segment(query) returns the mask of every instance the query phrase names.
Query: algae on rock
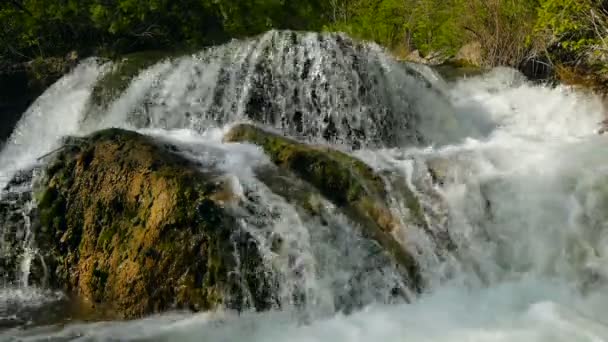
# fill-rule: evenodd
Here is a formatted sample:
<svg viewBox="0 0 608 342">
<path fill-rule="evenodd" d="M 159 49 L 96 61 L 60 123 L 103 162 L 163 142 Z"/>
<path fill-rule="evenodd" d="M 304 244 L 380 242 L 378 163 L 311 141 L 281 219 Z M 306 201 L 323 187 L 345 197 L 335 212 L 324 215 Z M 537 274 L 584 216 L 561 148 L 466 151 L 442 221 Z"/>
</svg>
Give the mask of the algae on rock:
<svg viewBox="0 0 608 342">
<path fill-rule="evenodd" d="M 50 164 L 37 194 L 41 228 L 36 238 L 40 249 L 46 252 L 52 284 L 77 293 L 94 302 L 111 305 L 121 317 L 135 317 L 172 308 L 211 309 L 220 305 L 236 309 L 253 308 L 263 310 L 272 306 L 272 287 L 254 239 L 239 227 L 215 195 L 224 189 L 215 174 L 204 174 L 189 161 L 173 152 L 172 147 L 163 145 L 146 136 L 118 129 L 108 129 L 82 139 L 70 139 Z"/>
<path fill-rule="evenodd" d="M 343 210 L 348 217 L 361 224 L 364 234 L 380 243 L 406 271 L 412 287 L 419 290 L 422 285 L 417 263 L 413 256 L 393 237 L 392 233 L 396 228 L 398 221 L 392 214 L 388 206 L 388 200 L 384 182 L 381 176 L 365 163 L 343 152 L 323 146 L 308 145 L 264 130 L 250 124 L 241 124 L 233 127 L 224 137 L 225 142 L 242 142 L 259 145 L 277 166 L 290 172 L 312 185 L 324 196 Z M 417 213 L 422 209 L 412 193 L 411 209 Z"/>
</svg>

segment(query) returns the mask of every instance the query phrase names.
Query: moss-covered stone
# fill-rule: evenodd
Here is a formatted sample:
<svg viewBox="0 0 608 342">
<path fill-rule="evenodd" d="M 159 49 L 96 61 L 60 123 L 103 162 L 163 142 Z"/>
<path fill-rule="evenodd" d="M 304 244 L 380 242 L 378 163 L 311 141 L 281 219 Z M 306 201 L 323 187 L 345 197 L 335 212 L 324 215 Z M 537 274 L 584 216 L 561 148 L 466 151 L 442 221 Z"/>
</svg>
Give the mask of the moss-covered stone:
<svg viewBox="0 0 608 342">
<path fill-rule="evenodd" d="M 271 288 L 268 284 L 257 247 L 251 236 L 240 228 L 222 205 L 217 194 L 225 190 L 215 174 L 204 174 L 191 163 L 173 152 L 174 148 L 157 143 L 149 137 L 118 129 L 109 129 L 82 139 L 70 139 L 50 164 L 37 195 L 41 228 L 37 243 L 41 250 L 46 251 L 52 284 L 81 295 L 93 302 L 108 304 L 123 317 L 135 317 L 172 308 L 210 309 L 221 305 L 241 310 L 248 301 L 257 309 L 267 309 L 271 304 Z M 239 262 L 234 255 L 242 256 Z"/>
<path fill-rule="evenodd" d="M 242 124 L 234 127 L 225 135 L 224 140 L 228 142 L 246 142 L 259 145 L 276 165 L 283 169 L 293 173 L 316 188 L 321 194 L 342 209 L 351 219 L 362 224 L 367 236 L 376 240 L 391 253 L 398 263 L 405 267 L 410 279 L 419 287 L 420 277 L 417 264 L 413 256 L 396 241 L 392 234 L 399 222 L 390 211 L 384 182 L 381 176 L 365 163 L 343 152 L 326 147 L 307 145 L 261 129 L 252 125 Z M 408 204 L 415 215 L 423 215 L 420 205 L 410 189 Z M 314 202 L 303 200 L 304 207 L 314 211 Z M 313 198 L 300 191 L 296 197 Z"/>
<path fill-rule="evenodd" d="M 263 130 L 251 125 L 236 125 L 225 137 L 225 142 L 248 142 L 261 146 L 275 164 L 294 173 L 320 190 L 323 195 L 340 205 L 348 204 L 360 207 L 369 207 L 368 214 L 372 211 L 383 211 L 376 207 L 377 200 L 386 197 L 384 184 L 380 176 L 375 173 L 370 167 L 361 161 L 343 152 L 325 147 L 307 145 Z M 393 228 L 388 224 L 381 227 L 389 232 Z"/>
</svg>

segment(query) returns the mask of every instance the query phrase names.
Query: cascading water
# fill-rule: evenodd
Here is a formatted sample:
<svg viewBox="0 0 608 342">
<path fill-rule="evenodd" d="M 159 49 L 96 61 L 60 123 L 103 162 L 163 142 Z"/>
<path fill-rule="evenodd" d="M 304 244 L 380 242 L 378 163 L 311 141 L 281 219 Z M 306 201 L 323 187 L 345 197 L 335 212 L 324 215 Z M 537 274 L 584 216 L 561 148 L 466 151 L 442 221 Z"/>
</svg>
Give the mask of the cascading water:
<svg viewBox="0 0 608 342">
<path fill-rule="evenodd" d="M 447 84 L 428 68 L 404 65 L 391 60 L 376 46 L 355 42 L 342 35 L 270 32 L 260 37 L 207 50 L 194 55 L 161 62 L 141 72 L 119 96 L 103 104 L 90 99 L 97 81 L 113 67 L 88 60 L 46 92 L 25 115 L 0 155 L 0 186 L 4 188 L 19 170 L 28 170 L 45 161 L 38 158 L 55 149 L 64 135 L 80 135 L 111 126 L 133 128 L 158 139 L 170 141 L 188 158 L 225 170 L 233 193 L 242 198 L 242 205 L 234 210 L 241 226 L 255 237 L 278 286 L 274 308 L 267 313 L 234 313 L 223 311 L 199 314 L 170 313 L 140 320 L 6 330 L 0 338 L 10 340 L 83 339 L 117 340 L 302 341 L 608 341 L 608 287 L 608 178 L 607 139 L 595 133 L 605 111 L 600 99 L 562 87 L 552 88 L 528 83 L 515 71 L 499 68 L 484 75 Z M 394 215 L 402 219 L 395 238 L 416 255 L 426 285 L 421 294 L 409 294 L 410 304 L 393 297 L 395 289 L 407 290 L 408 286 L 377 245 L 360 235 L 348 218 L 340 214 L 329 201 L 319 196 L 322 220 L 305 215 L 290 199 L 293 193 L 276 191 L 256 169 L 271 166 L 267 157 L 255 146 L 221 142 L 227 126 L 242 120 L 256 122 L 289 135 L 351 151 L 383 175 Z M 7 211 L 0 206 L 3 237 L 17 227 L 26 232 L 28 198 L 26 190 L 16 191 L 19 183 L 10 185 L 1 197 L 18 196 Z M 50 293 L 7 283 L 0 299 L 16 292 L 38 294 L 35 299 L 11 298 L 11 303 L 56 300 Z M 420 201 L 424 215 L 416 218 L 407 210 L 404 186 Z M 17 246 L 2 244 L 2 252 L 27 245 L 24 233 Z M 307 184 L 288 184 L 294 190 Z"/>
<path fill-rule="evenodd" d="M 447 142 L 455 138 L 455 132 L 441 121 L 451 120 L 450 125 L 458 126 L 458 122 L 446 115 L 451 109 L 440 90 L 425 78 L 421 70 L 387 59 L 378 46 L 360 43 L 338 34 L 305 34 L 272 31 L 258 38 L 210 49 L 194 55 L 160 63 L 140 75 L 120 98 L 109 105 L 103 119 L 98 117 L 99 108 L 93 107 L 89 117 L 93 122 L 91 127 L 97 127 L 102 119 L 104 125 L 165 128 L 189 128 L 201 132 L 212 126 L 228 124 L 240 120 L 251 120 L 278 128 L 289 135 L 312 141 L 324 141 L 351 146 L 396 146 L 422 143 L 423 136 L 437 142 Z M 442 124 L 444 129 L 439 136 L 435 127 Z"/>
</svg>

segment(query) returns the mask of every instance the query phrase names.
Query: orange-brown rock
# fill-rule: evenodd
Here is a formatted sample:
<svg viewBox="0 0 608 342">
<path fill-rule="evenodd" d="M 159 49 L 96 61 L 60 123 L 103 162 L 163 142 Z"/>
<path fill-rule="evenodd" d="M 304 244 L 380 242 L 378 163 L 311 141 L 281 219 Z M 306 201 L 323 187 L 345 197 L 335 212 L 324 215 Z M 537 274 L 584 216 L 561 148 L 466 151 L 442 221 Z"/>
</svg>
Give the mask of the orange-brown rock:
<svg viewBox="0 0 608 342">
<path fill-rule="evenodd" d="M 271 304 L 271 288 L 256 244 L 251 236 L 241 229 L 223 205 L 228 195 L 217 174 L 204 174 L 192 163 L 174 152 L 175 148 L 156 142 L 152 138 L 124 130 L 110 129 L 82 139 L 70 139 L 49 166 L 38 193 L 41 228 L 37 238 L 42 251 L 46 251 L 52 284 L 83 296 L 92 302 L 110 305 L 120 316 L 129 318 L 174 308 L 210 309 L 222 305 L 237 309 L 251 306 L 257 309 L 267 309 Z"/>
</svg>

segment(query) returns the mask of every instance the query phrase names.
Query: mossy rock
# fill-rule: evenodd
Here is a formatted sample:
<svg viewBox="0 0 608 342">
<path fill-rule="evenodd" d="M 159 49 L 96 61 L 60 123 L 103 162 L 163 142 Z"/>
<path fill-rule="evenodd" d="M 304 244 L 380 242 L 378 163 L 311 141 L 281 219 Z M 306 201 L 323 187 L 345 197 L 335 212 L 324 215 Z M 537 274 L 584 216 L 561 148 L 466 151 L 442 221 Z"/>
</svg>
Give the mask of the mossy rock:
<svg viewBox="0 0 608 342">
<path fill-rule="evenodd" d="M 383 246 L 407 272 L 410 283 L 419 290 L 421 281 L 417 263 L 414 258 L 392 235 L 398 224 L 398 220 L 393 216 L 389 208 L 385 184 L 381 176 L 365 163 L 343 152 L 323 146 L 315 146 L 301 143 L 248 124 L 241 124 L 233 127 L 224 137 L 225 142 L 244 142 L 259 145 L 277 166 L 294 174 L 317 189 L 322 195 L 344 211 L 346 215 L 363 227 L 365 235 L 375 240 Z M 408 204 L 417 221 L 423 220 L 421 207 L 412 191 L 408 189 Z M 307 197 L 301 192 L 298 197 Z M 314 212 L 314 205 L 310 205 L 310 209 Z"/>
<path fill-rule="evenodd" d="M 40 225 L 37 241 L 40 250 L 44 251 L 51 277 L 51 284 L 82 296 L 92 302 L 111 306 L 119 316 L 129 318 L 170 309 L 188 308 L 202 310 L 223 306 L 236 309 L 268 309 L 271 305 L 271 288 L 255 240 L 237 224 L 222 202 L 224 187 L 218 175 L 203 173 L 189 161 L 174 152 L 175 147 L 158 143 L 151 138 L 132 132 L 116 129 L 108 129 L 84 138 L 67 140 L 64 147 L 49 165 L 35 195 L 38 201 Z M 235 255 L 241 256 L 241 260 L 236 260 Z"/>
</svg>

